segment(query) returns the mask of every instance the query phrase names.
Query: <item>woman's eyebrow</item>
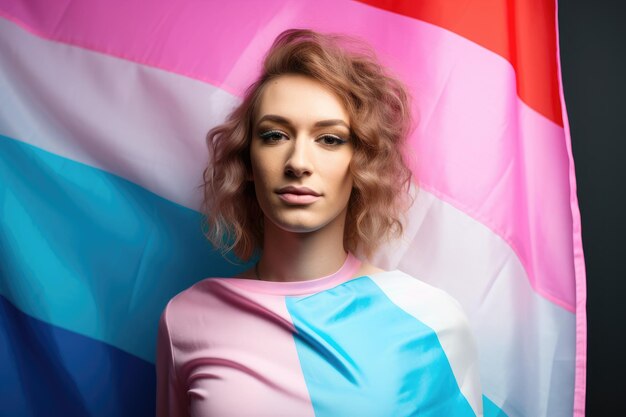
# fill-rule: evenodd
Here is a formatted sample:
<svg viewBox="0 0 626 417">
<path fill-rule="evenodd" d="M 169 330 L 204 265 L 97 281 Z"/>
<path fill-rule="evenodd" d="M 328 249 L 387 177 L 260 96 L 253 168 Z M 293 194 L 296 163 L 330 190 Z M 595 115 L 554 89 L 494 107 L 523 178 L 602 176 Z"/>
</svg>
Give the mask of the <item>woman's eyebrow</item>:
<svg viewBox="0 0 626 417">
<path fill-rule="evenodd" d="M 284 117 L 276 115 L 268 114 L 260 118 L 257 125 L 266 120 L 271 121 L 285 125 L 290 127 L 294 127 L 290 120 Z M 314 127 L 329 127 L 339 125 L 343 126 L 349 130 L 350 128 L 348 124 L 344 121 L 340 119 L 330 119 L 326 120 L 319 121 L 314 124 Z"/>
<path fill-rule="evenodd" d="M 314 127 L 328 127 L 332 126 L 339 125 L 343 126 L 349 130 L 350 128 L 348 124 L 342 120 L 340 119 L 328 119 L 330 120 L 317 121 L 319 122 L 315 123 Z"/>
</svg>

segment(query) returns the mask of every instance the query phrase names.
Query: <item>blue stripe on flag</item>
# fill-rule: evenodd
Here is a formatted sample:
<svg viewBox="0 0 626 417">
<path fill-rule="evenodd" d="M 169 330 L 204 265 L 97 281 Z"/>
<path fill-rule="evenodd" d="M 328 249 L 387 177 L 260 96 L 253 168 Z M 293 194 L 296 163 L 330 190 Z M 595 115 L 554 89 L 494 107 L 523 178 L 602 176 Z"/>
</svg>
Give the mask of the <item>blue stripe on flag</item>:
<svg viewBox="0 0 626 417">
<path fill-rule="evenodd" d="M 32 416 L 70 417 L 77 416 L 153 416 L 155 412 L 155 372 L 153 364 L 105 344 L 45 323 L 22 313 L 0 295 L 0 415 L 13 417 Z"/>
<path fill-rule="evenodd" d="M 297 331 L 295 339 L 303 373 L 315 412 L 316 417 L 344 415 L 373 416 L 391 415 L 396 416 L 474 416 L 473 410 L 460 391 L 450 365 L 435 332 L 393 304 L 370 278 L 364 276 L 315 295 L 300 297 L 286 297 L 286 303 Z"/>
<path fill-rule="evenodd" d="M 0 135 L 0 254 L 0 293 L 25 313 L 44 321 L 115 346 L 149 361 L 154 361 L 158 318 L 167 301 L 175 294 L 206 276 L 230 276 L 248 267 L 230 264 L 214 251 L 200 231 L 201 217 L 199 213 L 162 198 L 116 175 L 58 156 L 35 147 Z"/>
</svg>

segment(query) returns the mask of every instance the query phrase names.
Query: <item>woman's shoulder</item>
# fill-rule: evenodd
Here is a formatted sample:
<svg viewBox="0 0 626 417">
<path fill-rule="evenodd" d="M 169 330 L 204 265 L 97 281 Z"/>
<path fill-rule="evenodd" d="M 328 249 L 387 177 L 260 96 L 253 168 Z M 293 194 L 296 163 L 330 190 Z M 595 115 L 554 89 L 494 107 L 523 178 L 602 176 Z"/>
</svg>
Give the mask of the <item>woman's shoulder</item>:
<svg viewBox="0 0 626 417">
<path fill-rule="evenodd" d="M 186 288 L 172 296 L 164 308 L 161 314 L 179 318 L 182 316 L 197 316 L 199 311 L 205 311 L 217 308 L 218 304 L 212 301 L 218 298 L 216 294 L 223 292 L 223 286 L 218 284 L 227 278 L 219 277 L 209 277 L 201 280 Z"/>
<path fill-rule="evenodd" d="M 445 353 L 451 367 L 464 383 L 465 394 L 475 410 L 480 410 L 481 393 L 480 395 L 479 359 L 475 336 L 467 313 L 463 305 L 457 301 L 453 294 L 419 278 L 398 270 L 377 273 L 370 277 L 395 305 L 434 332 L 437 341 Z"/>
<path fill-rule="evenodd" d="M 459 305 L 454 297 L 444 289 L 426 281 L 417 275 L 410 274 L 400 269 L 386 270 L 379 268 L 373 267 L 372 273 L 366 274 L 371 277 L 386 288 L 393 289 L 397 289 L 401 288 L 406 290 L 413 295 L 433 296 L 439 299 L 444 299 L 450 302 Z"/>
<path fill-rule="evenodd" d="M 395 270 L 383 271 L 368 275 L 392 302 L 410 314 L 435 327 L 466 326 L 468 321 L 466 313 L 461 305 L 454 296 L 445 290 L 407 273 L 397 269 Z"/>
<path fill-rule="evenodd" d="M 413 301 L 419 300 L 428 304 L 442 304 L 445 308 L 462 311 L 462 307 L 454 297 L 446 291 L 417 277 L 407 273 L 399 269 L 386 270 L 364 261 L 354 276 L 366 276 L 373 280 L 382 290 L 394 296 L 402 294 L 402 298 L 410 297 Z"/>
</svg>

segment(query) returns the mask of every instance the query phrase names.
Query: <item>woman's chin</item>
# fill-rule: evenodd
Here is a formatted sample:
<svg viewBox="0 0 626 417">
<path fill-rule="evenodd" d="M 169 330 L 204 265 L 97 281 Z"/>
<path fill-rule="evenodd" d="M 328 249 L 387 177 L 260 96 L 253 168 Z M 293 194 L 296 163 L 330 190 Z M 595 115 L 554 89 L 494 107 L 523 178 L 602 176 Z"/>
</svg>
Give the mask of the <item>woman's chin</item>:
<svg viewBox="0 0 626 417">
<path fill-rule="evenodd" d="M 275 226 L 284 231 L 292 233 L 313 233 L 325 227 L 331 222 L 327 219 L 316 219 L 315 216 L 300 215 L 298 216 L 284 216 L 286 217 L 271 220 Z"/>
<path fill-rule="evenodd" d="M 319 225 L 312 222 L 305 222 L 299 221 L 301 222 L 284 222 L 276 223 L 277 227 L 286 232 L 295 233 L 312 233 L 321 229 L 324 225 Z"/>
</svg>

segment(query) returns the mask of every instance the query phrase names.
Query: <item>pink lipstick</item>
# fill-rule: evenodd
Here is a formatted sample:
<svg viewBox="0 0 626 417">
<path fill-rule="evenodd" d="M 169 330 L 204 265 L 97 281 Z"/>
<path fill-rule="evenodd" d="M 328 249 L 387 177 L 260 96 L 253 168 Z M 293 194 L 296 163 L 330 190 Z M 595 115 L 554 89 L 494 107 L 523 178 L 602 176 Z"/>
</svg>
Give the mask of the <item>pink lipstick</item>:
<svg viewBox="0 0 626 417">
<path fill-rule="evenodd" d="M 278 196 L 284 201 L 289 204 L 298 205 L 303 205 L 310 204 L 314 202 L 320 198 L 321 194 L 318 193 L 311 189 L 306 187 L 287 186 L 282 188 L 277 191 Z"/>
</svg>

